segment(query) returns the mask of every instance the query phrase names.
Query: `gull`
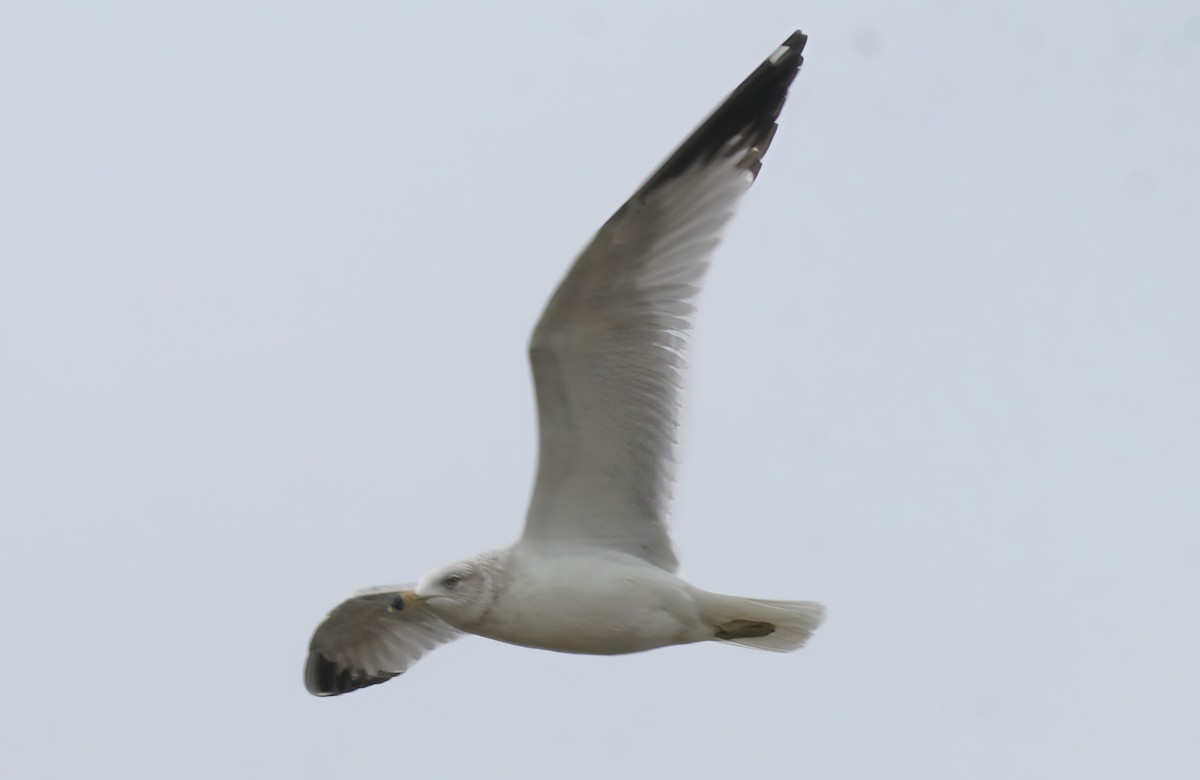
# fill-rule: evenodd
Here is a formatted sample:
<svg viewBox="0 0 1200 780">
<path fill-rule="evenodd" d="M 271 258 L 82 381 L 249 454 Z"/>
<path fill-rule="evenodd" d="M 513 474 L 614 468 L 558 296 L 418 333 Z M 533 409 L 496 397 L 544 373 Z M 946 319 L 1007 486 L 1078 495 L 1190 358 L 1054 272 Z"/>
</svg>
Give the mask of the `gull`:
<svg viewBox="0 0 1200 780">
<path fill-rule="evenodd" d="M 600 229 L 571 267 L 535 326 L 529 349 L 538 407 L 539 455 L 535 486 L 522 535 L 513 545 L 439 568 L 412 585 L 367 588 L 337 606 L 313 633 L 305 671 L 306 689 L 317 696 L 336 695 L 377 684 L 402 674 L 428 651 L 468 633 L 518 645 L 568 653 L 612 655 L 709 640 L 780 652 L 799 649 L 823 620 L 820 603 L 741 598 L 704 591 L 674 574 L 679 565 L 666 527 L 683 356 L 703 275 L 735 206 L 757 177 L 790 85 L 800 69 L 806 36 L 797 30 L 745 79 Z"/>
</svg>

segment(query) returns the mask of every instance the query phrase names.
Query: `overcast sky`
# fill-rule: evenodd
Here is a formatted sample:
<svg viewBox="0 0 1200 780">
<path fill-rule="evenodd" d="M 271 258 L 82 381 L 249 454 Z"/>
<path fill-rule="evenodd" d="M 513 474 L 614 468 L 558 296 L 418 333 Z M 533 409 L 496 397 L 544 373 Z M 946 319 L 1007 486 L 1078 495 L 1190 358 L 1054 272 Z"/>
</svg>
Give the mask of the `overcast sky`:
<svg viewBox="0 0 1200 780">
<path fill-rule="evenodd" d="M 622 778 L 763 776 L 829 778 L 1195 778 L 1200 769 L 1200 12 L 1194 2 L 581 3 L 351 2 L 6 2 L 0 3 L 0 599 L 4 778 Z M 826 601 L 830 618 L 806 649 L 783 657 L 708 643 L 610 659 L 560 655 L 470 638 L 436 651 L 399 680 L 332 700 L 308 696 L 300 678 L 310 633 L 329 608 L 361 586 L 411 581 L 430 568 L 513 540 L 522 524 L 535 458 L 532 394 L 523 350 L 537 314 L 575 253 L 678 141 L 796 27 L 811 35 L 805 59 L 760 178 L 727 233 L 702 297 L 689 374 L 674 524 L 685 577 L 705 588 L 742 595 Z"/>
</svg>

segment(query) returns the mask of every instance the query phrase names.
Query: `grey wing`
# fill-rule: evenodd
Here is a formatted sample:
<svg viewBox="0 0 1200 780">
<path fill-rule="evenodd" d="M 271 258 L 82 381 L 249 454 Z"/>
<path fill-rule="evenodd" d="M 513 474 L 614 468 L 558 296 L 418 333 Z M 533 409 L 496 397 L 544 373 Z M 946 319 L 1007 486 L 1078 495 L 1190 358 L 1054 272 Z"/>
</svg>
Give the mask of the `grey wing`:
<svg viewBox="0 0 1200 780">
<path fill-rule="evenodd" d="M 309 692 L 318 696 L 336 695 L 383 682 L 401 674 L 429 651 L 460 636 L 460 632 L 420 606 L 408 606 L 397 610 L 392 606 L 401 592 L 413 587 L 383 586 L 362 591 L 336 607 L 316 629 L 312 638 L 305 670 L 305 685 Z"/>
<path fill-rule="evenodd" d="M 544 311 L 531 340 L 530 355 L 538 402 L 540 447 L 537 477 L 521 544 L 591 544 L 632 554 L 673 572 L 677 564 L 665 523 L 673 474 L 673 449 L 680 376 L 697 294 L 711 256 L 738 201 L 758 173 L 790 85 L 801 66 L 805 36 L 797 31 L 748 77 L 605 224 L 575 262 Z"/>
</svg>

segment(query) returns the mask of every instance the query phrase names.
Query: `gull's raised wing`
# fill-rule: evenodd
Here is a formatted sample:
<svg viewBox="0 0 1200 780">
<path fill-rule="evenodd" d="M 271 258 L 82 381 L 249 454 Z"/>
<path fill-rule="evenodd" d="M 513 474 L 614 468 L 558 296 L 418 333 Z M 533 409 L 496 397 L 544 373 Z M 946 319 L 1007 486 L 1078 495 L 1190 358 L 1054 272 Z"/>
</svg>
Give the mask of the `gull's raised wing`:
<svg viewBox="0 0 1200 780">
<path fill-rule="evenodd" d="M 678 566 L 665 524 L 673 471 L 672 451 L 683 354 L 701 281 L 720 236 L 738 201 L 758 173 L 790 85 L 801 66 L 805 36 L 797 31 L 748 77 L 605 224 L 575 262 L 547 306 L 533 334 L 530 350 L 539 414 L 540 450 L 537 478 L 521 544 L 597 545 L 628 553 L 671 571 Z"/>
<path fill-rule="evenodd" d="M 410 586 L 385 586 L 363 590 L 335 608 L 314 632 L 305 671 L 305 684 L 310 693 L 320 696 L 337 695 L 386 681 L 404 672 L 427 652 L 458 637 L 462 634 L 418 604 L 406 606 L 397 600 L 402 591 L 413 590 Z"/>
</svg>

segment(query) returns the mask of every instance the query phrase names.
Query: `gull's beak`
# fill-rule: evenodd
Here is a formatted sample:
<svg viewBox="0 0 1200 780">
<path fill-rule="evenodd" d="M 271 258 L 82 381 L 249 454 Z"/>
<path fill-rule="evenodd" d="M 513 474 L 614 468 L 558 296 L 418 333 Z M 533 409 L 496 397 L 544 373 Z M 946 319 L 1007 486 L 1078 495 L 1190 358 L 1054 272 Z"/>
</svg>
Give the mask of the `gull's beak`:
<svg viewBox="0 0 1200 780">
<path fill-rule="evenodd" d="M 410 608 L 420 606 L 426 599 L 418 595 L 415 591 L 407 590 L 400 593 L 394 598 L 389 608 L 392 611 L 398 612 Z"/>
</svg>

